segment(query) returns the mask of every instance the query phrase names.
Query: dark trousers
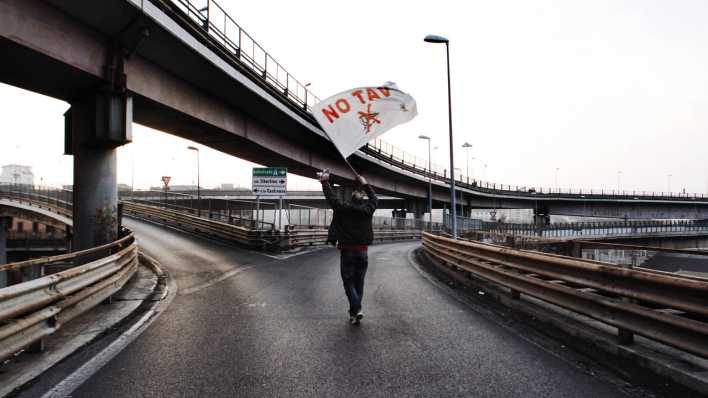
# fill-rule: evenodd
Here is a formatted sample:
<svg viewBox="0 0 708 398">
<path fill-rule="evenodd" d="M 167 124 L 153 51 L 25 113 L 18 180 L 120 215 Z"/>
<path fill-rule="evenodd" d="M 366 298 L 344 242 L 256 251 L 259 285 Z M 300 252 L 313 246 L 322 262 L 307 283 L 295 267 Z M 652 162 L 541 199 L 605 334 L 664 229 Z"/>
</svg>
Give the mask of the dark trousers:
<svg viewBox="0 0 708 398">
<path fill-rule="evenodd" d="M 361 309 L 361 303 L 363 298 L 364 288 L 364 280 L 368 265 L 368 256 L 367 252 L 361 251 L 351 251 L 341 250 L 341 273 L 344 289 L 350 305 L 349 311 L 350 315 L 356 315 Z"/>
</svg>

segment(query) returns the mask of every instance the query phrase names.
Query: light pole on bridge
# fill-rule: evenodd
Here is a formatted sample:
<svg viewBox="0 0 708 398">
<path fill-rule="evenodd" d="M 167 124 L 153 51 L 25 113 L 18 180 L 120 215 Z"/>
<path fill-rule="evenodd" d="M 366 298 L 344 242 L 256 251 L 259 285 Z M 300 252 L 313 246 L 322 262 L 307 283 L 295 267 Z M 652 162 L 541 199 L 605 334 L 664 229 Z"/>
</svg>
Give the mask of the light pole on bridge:
<svg viewBox="0 0 708 398">
<path fill-rule="evenodd" d="M 466 169 L 467 175 L 468 180 L 470 176 L 470 161 L 469 150 L 474 146 L 466 141 L 462 146 L 466 151 L 467 159 L 467 171 Z"/>
<path fill-rule="evenodd" d="M 190 150 L 195 151 L 197 156 L 197 186 L 198 206 L 197 208 L 198 212 L 198 217 L 201 217 L 201 213 L 200 186 L 200 170 L 199 149 L 193 146 L 188 146 L 187 149 Z"/>
<path fill-rule="evenodd" d="M 449 128 L 449 141 L 450 163 L 450 191 L 451 201 L 452 235 L 455 240 L 457 237 L 456 202 L 455 197 L 454 161 L 453 147 L 454 149 L 453 140 L 452 118 L 451 103 L 451 90 L 449 53 L 449 40 L 445 37 L 434 35 L 427 35 L 424 39 L 425 42 L 437 44 L 445 43 L 446 47 L 447 63 L 448 104 Z"/>
<path fill-rule="evenodd" d="M 428 144 L 428 162 L 429 184 L 428 200 L 429 220 L 429 226 L 432 232 L 432 184 L 431 153 L 431 138 L 428 136 L 420 134 L 418 138 L 422 139 L 427 140 Z"/>
<path fill-rule="evenodd" d="M 621 177 L 623 173 L 621 170 L 617 172 L 617 193 L 620 194 L 621 178 Z"/>
<path fill-rule="evenodd" d="M 558 175 L 559 169 L 557 166 L 555 169 L 555 186 L 557 191 L 559 191 L 558 180 Z"/>
</svg>

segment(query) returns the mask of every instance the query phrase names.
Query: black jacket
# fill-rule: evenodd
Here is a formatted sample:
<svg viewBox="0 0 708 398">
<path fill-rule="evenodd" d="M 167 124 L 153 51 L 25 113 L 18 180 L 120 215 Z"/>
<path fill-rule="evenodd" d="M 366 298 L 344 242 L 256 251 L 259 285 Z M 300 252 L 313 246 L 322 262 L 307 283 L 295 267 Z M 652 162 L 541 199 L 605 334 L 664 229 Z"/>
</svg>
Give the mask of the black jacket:
<svg viewBox="0 0 708 398">
<path fill-rule="evenodd" d="M 325 196 L 327 200 L 334 212 L 332 222 L 329 229 L 328 241 L 336 241 L 342 245 L 368 245 L 372 243 L 373 239 L 372 218 L 377 206 L 377 198 L 375 192 L 368 184 L 363 187 L 369 199 L 365 199 L 358 203 L 350 201 L 343 201 L 337 198 L 328 182 L 323 182 L 322 185 Z"/>
</svg>

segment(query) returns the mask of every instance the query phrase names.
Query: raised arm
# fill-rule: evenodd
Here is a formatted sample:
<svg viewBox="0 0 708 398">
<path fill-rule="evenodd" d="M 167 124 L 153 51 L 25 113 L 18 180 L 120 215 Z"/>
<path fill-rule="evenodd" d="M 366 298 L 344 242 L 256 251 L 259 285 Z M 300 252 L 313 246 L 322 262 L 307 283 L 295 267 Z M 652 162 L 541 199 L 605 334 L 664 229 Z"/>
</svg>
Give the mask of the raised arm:
<svg viewBox="0 0 708 398">
<path fill-rule="evenodd" d="M 332 208 L 333 210 L 341 208 L 342 204 L 341 200 L 338 199 L 334 193 L 330 184 L 329 183 L 329 171 L 326 169 L 319 173 L 318 172 L 319 179 L 322 185 L 323 192 L 326 199 Z"/>
<path fill-rule="evenodd" d="M 362 176 L 357 177 L 359 183 L 363 186 L 368 198 L 367 202 L 375 211 L 378 205 L 378 199 L 376 194 L 372 187 L 369 185 L 367 180 Z"/>
<path fill-rule="evenodd" d="M 338 209 L 342 207 L 342 200 L 338 199 L 333 190 L 328 180 L 324 180 L 326 181 L 321 181 L 322 187 L 323 192 L 327 201 L 334 210 Z"/>
</svg>

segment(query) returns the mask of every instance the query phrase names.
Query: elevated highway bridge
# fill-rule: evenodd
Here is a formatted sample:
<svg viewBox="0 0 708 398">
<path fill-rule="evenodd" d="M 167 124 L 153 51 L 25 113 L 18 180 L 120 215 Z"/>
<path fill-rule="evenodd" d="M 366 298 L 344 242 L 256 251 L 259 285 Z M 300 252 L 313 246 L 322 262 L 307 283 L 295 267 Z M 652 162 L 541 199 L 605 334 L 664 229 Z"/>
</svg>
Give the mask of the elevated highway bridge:
<svg viewBox="0 0 708 398">
<path fill-rule="evenodd" d="M 353 330 L 346 322 L 334 250 L 320 250 L 297 256 L 272 257 L 255 251 L 234 248 L 139 221 L 129 222 L 135 233 L 119 234 L 116 147 L 130 142 L 133 121 L 256 163 L 287 167 L 292 172 L 313 178 L 319 169 L 330 168 L 335 182 L 347 187 L 353 178 L 308 110 L 317 99 L 211 0 L 205 9 L 185 0 L 114 0 L 108 1 L 0 0 L 0 81 L 66 101 L 72 106 L 65 116 L 66 153 L 74 156 L 74 187 L 71 220 L 74 252 L 59 257 L 73 262 L 71 269 L 0 289 L 0 358 L 6 359 L 112 295 L 138 271 L 137 235 L 144 250 L 167 265 L 176 285 L 175 302 L 143 335 L 99 372 L 87 376 L 65 393 L 77 396 L 116 396 L 149 395 L 158 389 L 166 395 L 295 396 L 362 394 L 368 396 L 410 395 L 563 396 L 627 396 L 625 376 L 608 376 L 603 362 L 594 362 L 533 331 L 533 320 L 514 329 L 505 315 L 491 315 L 482 303 L 433 281 L 412 259 L 419 254 L 439 262 L 434 266 L 461 284 L 478 279 L 472 298 L 487 292 L 516 308 L 541 303 L 584 318 L 581 335 L 590 324 L 603 332 L 608 349 L 620 353 L 636 336 L 679 354 L 698 370 L 707 356 L 706 279 L 633 269 L 621 269 L 597 262 L 522 251 L 424 234 L 424 251 L 417 242 L 372 247 L 367 300 L 369 325 Z M 459 187 L 466 208 L 532 208 L 541 224 L 552 214 L 633 219 L 708 219 L 708 199 L 702 195 L 593 191 L 564 192 L 483 182 L 460 176 Z M 420 218 L 426 210 L 429 183 L 435 208 L 449 203 L 447 172 L 376 140 L 353 155 L 351 161 L 383 195 L 404 199 L 406 209 Z M 171 223 L 196 225 L 192 232 L 250 238 L 250 231 L 227 223 L 171 212 Z M 27 396 L 41 396 L 58 376 L 48 376 L 25 392 Z M 0 266 L 1 272 L 51 263 L 50 259 Z"/>
</svg>

